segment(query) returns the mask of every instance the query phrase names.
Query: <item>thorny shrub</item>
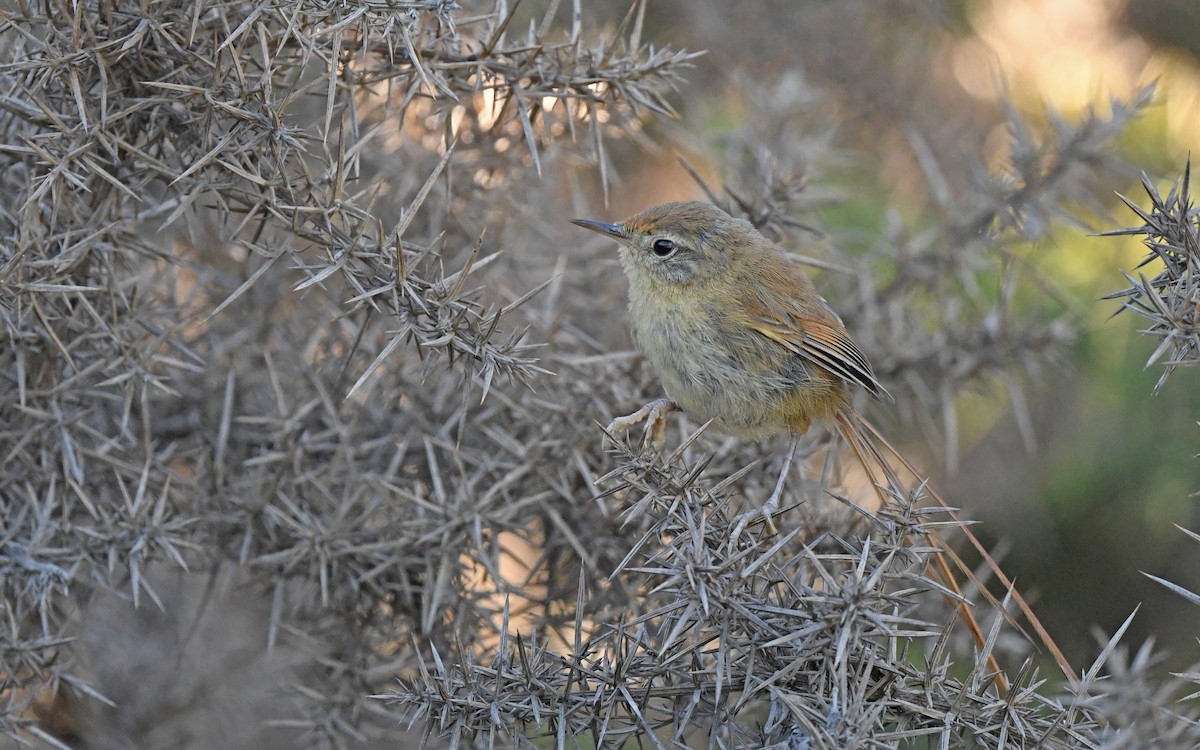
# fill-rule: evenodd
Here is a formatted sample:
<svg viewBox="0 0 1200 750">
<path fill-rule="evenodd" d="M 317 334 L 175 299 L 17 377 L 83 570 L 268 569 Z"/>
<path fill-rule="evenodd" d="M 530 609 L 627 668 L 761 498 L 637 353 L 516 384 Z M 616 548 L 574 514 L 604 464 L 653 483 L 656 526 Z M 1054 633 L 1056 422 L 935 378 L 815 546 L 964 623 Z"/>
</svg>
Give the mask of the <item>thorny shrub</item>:
<svg viewBox="0 0 1200 750">
<path fill-rule="evenodd" d="M 605 34 L 586 32 L 581 6 L 460 8 L 455 2 L 73 3 L 8 3 L 0 16 L 0 309 L 4 333 L 0 411 L 0 732 L 13 740 L 68 746 L 352 746 L 370 739 L 535 746 L 605 745 L 747 747 L 1193 747 L 1198 733 L 1149 675 L 1149 651 L 1128 659 L 1112 644 L 1062 696 L 1046 682 L 1001 606 L 967 579 L 982 641 L 967 636 L 950 582 L 931 566 L 959 524 L 947 510 L 923 508 L 920 478 L 858 494 L 824 438 L 814 437 L 778 537 L 757 526 L 734 542 L 729 519 L 770 486 L 769 447 L 699 435 L 663 458 L 608 445 L 595 423 L 658 394 L 638 359 L 622 351 L 620 275 L 593 272 L 610 250 L 570 233 L 567 197 L 619 184 L 615 148 L 649 148 L 667 136 L 646 126 L 674 113 L 667 99 L 695 55 L 650 41 L 641 2 Z M 1071 337 L 1071 319 L 1013 301 L 1033 274 L 1007 251 L 1094 198 L 1112 142 L 1146 98 L 1040 133 L 1012 113 L 1010 171 L 973 170 L 970 190 L 938 192 L 941 222 L 917 230 L 896 219 L 864 255 L 822 244 L 823 284 L 899 401 L 898 418 L 954 431 L 956 394 L 989 378 L 1017 384 Z M 790 246 L 813 239 L 808 219 L 830 134 L 805 128 L 820 96 L 811 89 L 746 80 L 738 93 L 758 115 L 722 137 L 726 186 L 709 195 Z M 914 131 L 911 142 L 931 187 L 947 183 L 935 151 Z M 267 700 L 237 682 L 284 687 Z M 263 719 L 292 734 L 267 739 Z M 1013 666 L 1002 679 L 989 657 Z"/>
</svg>

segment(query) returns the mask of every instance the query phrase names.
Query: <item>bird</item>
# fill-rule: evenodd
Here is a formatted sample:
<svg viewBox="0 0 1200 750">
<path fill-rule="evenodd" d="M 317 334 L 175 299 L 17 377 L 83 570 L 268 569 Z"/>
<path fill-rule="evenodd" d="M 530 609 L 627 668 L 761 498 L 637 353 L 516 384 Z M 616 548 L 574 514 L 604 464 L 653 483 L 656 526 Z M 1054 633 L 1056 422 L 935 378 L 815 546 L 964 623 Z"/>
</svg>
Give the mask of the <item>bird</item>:
<svg viewBox="0 0 1200 750">
<path fill-rule="evenodd" d="M 880 400 L 893 401 L 839 317 L 805 273 L 748 221 L 733 216 L 712 203 L 676 202 L 653 206 L 619 223 L 574 218 L 574 224 L 616 240 L 629 286 L 629 312 L 633 336 L 668 395 L 610 423 L 605 431 L 612 435 L 647 421 L 642 447 L 663 448 L 666 415 L 681 409 L 725 432 L 756 439 L 787 432 L 790 439 L 782 470 L 767 503 L 739 515 L 731 538 L 735 541 L 748 522 L 762 516 L 771 527 L 800 438 L 814 423 L 832 421 L 869 476 L 874 462 L 892 487 L 900 486 L 898 476 L 880 451 L 885 450 L 917 478 L 923 475 L 852 406 L 852 389 L 859 386 Z M 949 514 L 1015 602 L 1070 680 L 1079 680 L 1060 650 L 986 548 L 926 480 L 920 486 Z M 1004 611 L 935 529 L 929 534 L 940 550 L 934 558 L 980 648 L 986 642 L 945 558 L 949 553 L 957 566 L 1000 611 Z M 1002 693 L 1008 688 L 994 657 L 990 656 Z"/>
<path fill-rule="evenodd" d="M 814 423 L 832 421 L 854 446 L 858 445 L 851 395 L 853 387 L 861 387 L 878 399 L 893 400 L 829 303 L 819 294 L 810 278 L 749 221 L 733 216 L 714 204 L 691 201 L 656 204 L 617 224 L 578 218 L 572 223 L 615 240 L 629 285 L 628 309 L 633 338 L 661 382 L 667 395 L 609 423 L 607 431 L 613 435 L 647 421 L 642 447 L 663 448 L 666 415 L 679 409 L 727 434 L 756 439 L 787 433 L 789 441 L 782 469 L 772 494 L 762 506 L 739 515 L 734 537 L 752 520 L 761 515 L 771 527 L 799 441 Z"/>
</svg>

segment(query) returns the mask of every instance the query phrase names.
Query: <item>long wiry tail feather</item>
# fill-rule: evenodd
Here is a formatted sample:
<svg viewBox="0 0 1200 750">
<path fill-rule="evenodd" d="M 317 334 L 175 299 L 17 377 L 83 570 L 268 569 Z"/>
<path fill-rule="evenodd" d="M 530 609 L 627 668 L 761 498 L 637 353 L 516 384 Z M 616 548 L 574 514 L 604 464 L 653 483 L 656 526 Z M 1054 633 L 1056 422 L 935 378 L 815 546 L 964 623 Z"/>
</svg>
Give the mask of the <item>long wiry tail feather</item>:
<svg viewBox="0 0 1200 750">
<path fill-rule="evenodd" d="M 898 474 L 884 455 L 884 451 L 891 454 L 916 478 L 924 476 L 868 420 L 856 411 L 848 410 L 838 414 L 835 420 L 839 432 L 866 473 L 883 503 L 888 499 L 884 487 L 902 487 Z M 1080 679 L 1012 582 L 952 507 L 927 482 L 924 487 L 929 494 L 959 526 L 971 544 L 1003 586 L 1067 678 L 1076 684 Z M 949 557 L 986 598 L 1019 630 L 1021 626 L 1012 620 L 1001 603 L 992 596 L 965 563 L 936 531 L 930 531 L 931 540 L 942 552 L 936 556 L 936 563 L 947 586 L 959 596 L 958 605 L 978 646 L 983 647 L 985 641 L 981 630 L 960 591 L 946 558 Z M 1006 687 L 995 659 L 989 655 L 989 665 L 996 673 L 1003 693 Z M 877 470 L 883 474 L 883 482 L 877 481 Z"/>
</svg>

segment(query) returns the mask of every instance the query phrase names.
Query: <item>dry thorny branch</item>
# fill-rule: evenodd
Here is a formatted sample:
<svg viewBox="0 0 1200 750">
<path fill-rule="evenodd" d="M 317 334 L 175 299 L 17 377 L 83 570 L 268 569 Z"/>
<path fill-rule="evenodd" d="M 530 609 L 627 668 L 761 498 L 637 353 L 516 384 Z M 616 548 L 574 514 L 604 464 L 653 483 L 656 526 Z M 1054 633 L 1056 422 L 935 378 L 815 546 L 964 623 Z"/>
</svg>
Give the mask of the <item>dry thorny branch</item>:
<svg viewBox="0 0 1200 750">
<path fill-rule="evenodd" d="M 635 358 L 614 353 L 622 305 L 586 263 L 563 261 L 560 195 L 581 170 L 608 186 L 616 171 L 610 141 L 650 142 L 642 122 L 674 112 L 666 97 L 693 55 L 646 42 L 642 2 L 606 35 L 584 33 L 582 4 L 466 10 L 451 2 L 217 4 L 167 1 L 154 4 L 16 3 L 0 11 L 0 315 L 2 319 L 0 431 L 0 733 L 59 746 L 103 732 L 118 746 L 160 744 L 205 702 L 172 689 L 114 693 L 106 601 L 125 595 L 145 625 L 158 612 L 179 622 L 169 647 L 147 635 L 138 662 L 186 683 L 180 660 L 234 588 L 262 594 L 262 623 L 242 635 L 250 651 L 290 652 L 289 703 L 248 704 L 295 733 L 285 745 L 349 745 L 374 736 L 401 742 L 401 716 L 422 736 L 527 743 L 537 734 L 656 745 L 691 736 L 712 746 L 887 747 L 929 737 L 997 746 L 1099 747 L 1152 719 L 1154 737 L 1196 738 L 1146 676 L 1148 655 L 1124 663 L 1107 648 L 1076 696 L 1054 698 L 998 611 L 980 613 L 990 637 L 972 652 L 944 586 L 927 573 L 929 531 L 954 523 L 917 505 L 921 485 L 886 487 L 891 501 L 873 510 L 852 500 L 819 437 L 807 445 L 816 468 L 797 484 L 784 535 L 729 543 L 728 519 L 770 482 L 762 447 L 705 436 L 665 459 L 602 450 L 595 422 L 654 391 Z M 848 320 L 913 419 L 941 411 L 953 446 L 953 397 L 987 376 L 1014 380 L 1070 336 L 1067 320 L 1042 320 L 1012 303 L 1030 273 L 1006 248 L 1089 196 L 1109 140 L 1137 109 L 1137 104 L 1035 137 L 1014 113 L 1014 171 L 1003 179 L 980 169 L 976 189 L 942 201 L 942 219 L 915 233 L 900 222 L 861 256 L 826 247 L 829 289 L 847 300 Z M 748 83 L 740 89 L 760 115 L 724 138 L 730 184 L 713 196 L 784 240 L 811 236 L 806 209 L 834 198 L 809 189 L 830 139 L 801 127 L 820 96 Z M 1019 665 L 1002 700 L 986 658 L 995 653 Z M 931 186 L 945 182 L 936 156 L 915 132 L 911 139 Z M 66 701 L 90 704 L 66 730 L 48 718 Z M 205 582 L 184 608 L 168 570 Z M 997 296 L 979 281 L 1000 269 L 1006 280 Z"/>
<path fill-rule="evenodd" d="M 1176 367 L 1200 362 L 1200 282 L 1197 278 L 1197 268 L 1200 263 L 1200 210 L 1192 205 L 1189 191 L 1190 161 L 1182 177 L 1165 197 L 1156 189 L 1148 176 L 1143 175 L 1142 182 L 1150 201 L 1148 212 L 1126 197 L 1120 196 L 1144 223 L 1140 226 L 1104 232 L 1104 236 L 1141 235 L 1149 252 L 1138 268 L 1144 267 L 1157 261 L 1162 263 L 1162 269 L 1149 280 L 1141 273 L 1136 279 L 1126 274 L 1131 287 L 1110 295 L 1105 299 L 1125 299 L 1120 310 L 1129 310 L 1148 320 L 1151 325 L 1143 332 L 1160 339 L 1160 343 L 1148 360 L 1147 367 L 1162 360 L 1169 351 L 1170 357 L 1163 362 L 1164 371 L 1155 387 L 1156 393 Z"/>
</svg>

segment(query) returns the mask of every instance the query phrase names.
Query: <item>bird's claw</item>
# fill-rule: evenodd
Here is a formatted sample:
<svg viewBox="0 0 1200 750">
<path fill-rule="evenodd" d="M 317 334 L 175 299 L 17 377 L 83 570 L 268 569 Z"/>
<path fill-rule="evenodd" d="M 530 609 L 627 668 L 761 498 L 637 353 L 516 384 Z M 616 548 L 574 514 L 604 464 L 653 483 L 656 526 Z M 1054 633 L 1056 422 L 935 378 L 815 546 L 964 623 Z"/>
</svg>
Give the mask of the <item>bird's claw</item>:
<svg viewBox="0 0 1200 750">
<path fill-rule="evenodd" d="M 631 414 L 613 419 L 605 429 L 612 436 L 622 433 L 644 421 L 647 423 L 641 443 L 640 451 L 644 452 L 651 447 L 658 452 L 662 452 L 665 442 L 666 415 L 679 408 L 677 404 L 667 399 L 658 399 L 645 405 L 638 410 Z"/>
<path fill-rule="evenodd" d="M 773 521 L 773 515 L 778 509 L 776 505 L 769 503 L 763 506 L 742 512 L 733 519 L 736 523 L 730 539 L 735 544 L 743 530 L 751 523 L 761 518 L 765 521 L 766 525 L 772 534 L 777 534 L 778 530 Z"/>
</svg>

